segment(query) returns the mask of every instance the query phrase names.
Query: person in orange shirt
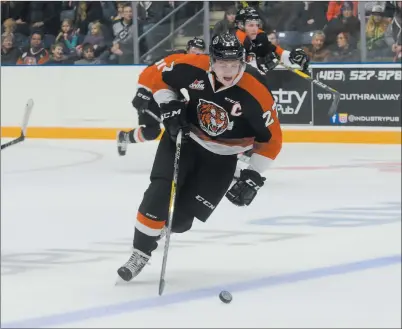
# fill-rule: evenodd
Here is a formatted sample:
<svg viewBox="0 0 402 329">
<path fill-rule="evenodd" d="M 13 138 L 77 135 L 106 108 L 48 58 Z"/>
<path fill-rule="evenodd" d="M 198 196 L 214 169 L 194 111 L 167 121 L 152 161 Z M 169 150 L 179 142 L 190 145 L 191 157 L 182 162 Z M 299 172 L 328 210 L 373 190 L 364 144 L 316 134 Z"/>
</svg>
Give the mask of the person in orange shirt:
<svg viewBox="0 0 402 329">
<path fill-rule="evenodd" d="M 328 21 L 329 21 L 339 16 L 340 15 L 342 6 L 345 1 L 341 0 L 343 1 L 329 1 L 328 7 L 327 14 L 326 16 Z M 347 1 L 353 3 L 353 14 L 356 18 L 357 17 L 358 11 L 358 1 Z"/>
<path fill-rule="evenodd" d="M 195 37 L 188 42 L 187 45 L 186 50 L 178 50 L 163 58 L 154 62 L 142 71 L 139 77 L 136 94 L 132 102 L 133 107 L 138 111 L 138 115 L 139 127 L 133 129 L 128 132 L 120 131 L 117 134 L 117 147 L 119 156 L 125 156 L 127 149 L 127 145 L 130 143 L 137 143 L 154 140 L 160 135 L 161 131 L 160 122 L 145 111 L 148 110 L 153 113 L 156 117 L 160 118 L 160 110 L 153 98 L 152 91 L 154 80 L 160 73 L 165 66 L 169 66 L 172 62 L 188 54 L 199 54 L 205 52 L 205 43 L 203 39 Z"/>
</svg>

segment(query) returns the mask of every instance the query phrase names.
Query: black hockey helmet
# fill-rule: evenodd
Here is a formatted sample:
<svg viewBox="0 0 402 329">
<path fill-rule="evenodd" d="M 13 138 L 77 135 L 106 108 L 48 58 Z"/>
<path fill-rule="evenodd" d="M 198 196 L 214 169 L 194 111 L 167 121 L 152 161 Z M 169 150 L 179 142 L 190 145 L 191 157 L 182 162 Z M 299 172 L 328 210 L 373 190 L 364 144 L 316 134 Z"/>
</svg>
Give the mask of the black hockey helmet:
<svg viewBox="0 0 402 329">
<path fill-rule="evenodd" d="M 212 40 L 210 47 L 210 56 L 212 61 L 219 59 L 220 60 L 236 60 L 245 61 L 245 50 L 236 35 L 227 32 L 221 34 L 215 35 Z"/>
<path fill-rule="evenodd" d="M 194 38 L 188 41 L 186 48 L 187 52 L 191 47 L 197 48 L 203 51 L 205 51 L 206 46 L 205 42 L 202 38 L 194 37 Z"/>
<path fill-rule="evenodd" d="M 254 8 L 250 7 L 246 7 L 239 10 L 236 15 L 235 22 L 236 25 L 239 29 L 244 30 L 245 22 L 251 20 L 255 20 L 260 21 L 260 17 L 258 13 Z"/>
</svg>

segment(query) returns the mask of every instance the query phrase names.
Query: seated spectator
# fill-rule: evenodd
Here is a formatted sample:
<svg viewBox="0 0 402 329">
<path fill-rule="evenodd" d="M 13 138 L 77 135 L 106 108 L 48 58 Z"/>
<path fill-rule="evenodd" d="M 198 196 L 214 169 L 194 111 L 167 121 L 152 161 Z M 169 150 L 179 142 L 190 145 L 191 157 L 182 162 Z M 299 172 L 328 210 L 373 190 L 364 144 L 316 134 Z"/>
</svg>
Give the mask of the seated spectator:
<svg viewBox="0 0 402 329">
<path fill-rule="evenodd" d="M 18 58 L 17 65 L 42 65 L 46 63 L 49 59 L 49 54 L 47 50 L 43 47 L 42 42 L 42 35 L 38 32 L 34 32 L 31 36 L 30 41 L 30 45 L 27 50 L 23 51 L 22 55 Z"/>
<path fill-rule="evenodd" d="M 402 25 L 402 1 L 397 1 L 396 3 L 395 14 L 384 35 L 386 43 L 390 47 L 394 57 L 394 61 L 397 62 L 401 61 L 402 45 L 401 39 Z"/>
<path fill-rule="evenodd" d="M 82 44 L 86 44 L 88 43 L 92 45 L 95 51 L 95 56 L 99 56 L 106 48 L 105 41 L 102 32 L 102 25 L 98 22 L 96 22 L 91 24 L 91 28 L 89 34 L 85 36 L 85 37 Z M 77 50 L 79 55 L 80 54 L 82 47 L 78 46 Z"/>
<path fill-rule="evenodd" d="M 120 64 L 133 64 L 133 22 L 132 20 L 133 16 L 132 12 L 132 8 L 130 4 L 125 4 L 123 10 L 123 18 L 113 24 L 113 33 L 115 38 L 113 42 L 113 46 L 111 49 L 112 53 L 117 56 L 118 62 Z"/>
<path fill-rule="evenodd" d="M 27 23 L 27 14 L 28 4 L 24 1 L 1 1 L 1 23 L 3 24 L 7 19 L 12 18 L 17 24 L 16 31 L 15 29 L 14 33 L 20 33 L 23 35 L 28 37 L 30 34 L 30 29 Z"/>
<path fill-rule="evenodd" d="M 350 42 L 355 46 L 359 37 L 360 27 L 360 23 L 359 19 L 353 16 L 353 3 L 349 1 L 345 1 L 342 6 L 341 10 L 341 14 L 337 17 L 331 20 L 326 26 L 323 31 L 326 36 L 326 45 L 336 45 L 337 37 L 340 32 L 348 32 L 352 38 L 351 37 Z"/>
<path fill-rule="evenodd" d="M 311 62 L 323 62 L 327 61 L 329 56 L 330 56 L 330 51 L 326 48 L 324 47 L 325 39 L 325 34 L 321 31 L 316 31 L 313 35 L 312 39 L 312 43 L 309 47 L 304 47 L 304 50 L 309 57 Z"/>
<path fill-rule="evenodd" d="M 45 65 L 66 65 L 73 64 L 74 60 L 70 57 L 70 58 L 64 54 L 64 44 L 60 42 L 57 43 L 51 46 L 51 50 L 52 56 L 51 54 L 50 59 Z"/>
<path fill-rule="evenodd" d="M 268 41 L 269 41 L 275 46 L 279 46 L 279 40 L 277 36 L 276 32 L 272 32 L 268 34 Z"/>
<path fill-rule="evenodd" d="M 10 18 L 4 21 L 3 26 L 3 35 L 12 35 L 13 39 L 13 42 L 14 46 L 20 48 L 27 45 L 25 43 L 27 39 L 27 37 L 20 33 L 18 33 L 18 25 L 17 23 L 14 19 Z"/>
<path fill-rule="evenodd" d="M 13 36 L 12 34 L 8 34 L 4 36 L 2 36 L 1 53 L 1 64 L 4 65 L 15 65 L 17 61 L 21 54 L 20 48 L 14 47 L 13 42 Z"/>
<path fill-rule="evenodd" d="M 215 35 L 227 32 L 227 31 L 234 34 L 236 31 L 235 22 L 236 12 L 236 8 L 234 7 L 229 7 L 225 12 L 224 17 L 223 19 L 215 24 L 212 35 Z"/>
<path fill-rule="evenodd" d="M 120 1 L 118 2 L 117 3 L 117 15 L 111 19 L 114 21 L 118 21 L 122 19 L 123 17 L 123 10 L 125 3 Z"/>
<path fill-rule="evenodd" d="M 63 44 L 64 48 L 63 49 L 65 54 L 74 53 L 75 49 L 78 43 L 78 37 L 79 39 L 78 33 L 79 31 L 73 28 L 73 22 L 69 19 L 64 19 L 61 25 L 61 30 L 57 37 L 56 38 L 56 43 L 60 43 Z"/>
<path fill-rule="evenodd" d="M 62 7 L 61 2 L 57 1 L 26 1 L 28 8 L 28 17 L 27 19 L 30 24 L 31 32 L 38 32 L 43 35 L 47 34 L 56 35 L 58 30 L 58 27 L 60 23 L 60 14 Z"/>
<path fill-rule="evenodd" d="M 370 57 L 380 57 L 383 53 L 385 57 L 387 50 L 384 34 L 386 31 L 390 22 L 389 18 L 383 17 L 384 11 L 383 7 L 377 5 L 372 7 L 372 12 L 366 24 L 366 42 Z"/>
<path fill-rule="evenodd" d="M 88 28 L 90 23 L 97 21 L 102 21 L 103 17 L 102 7 L 100 1 L 79 1 L 76 11 L 76 19 L 73 25 L 78 29 L 80 34 L 85 35 L 88 33 Z"/>
<path fill-rule="evenodd" d="M 341 14 L 341 10 L 343 6 L 344 1 L 340 1 L 329 1 L 326 18 L 327 16 L 327 21 L 331 21 L 333 19 L 337 17 Z M 358 1 L 353 1 L 352 8 L 352 12 L 353 16 L 357 17 L 358 13 Z"/>
<path fill-rule="evenodd" d="M 325 12 L 326 6 L 325 2 L 317 1 L 301 1 L 302 6 L 299 10 L 299 16 L 298 20 L 299 22 L 297 30 L 301 32 L 307 32 L 319 30 L 323 29 L 327 22 Z"/>
<path fill-rule="evenodd" d="M 328 56 L 328 61 L 333 62 L 360 62 L 360 55 L 357 49 L 350 44 L 350 34 L 346 32 L 340 32 L 337 37 L 337 49 L 333 51 L 329 57 Z"/>
<path fill-rule="evenodd" d="M 76 65 L 84 65 L 99 64 L 103 64 L 104 62 L 100 57 L 96 58 L 95 55 L 95 50 L 92 44 L 87 43 L 83 45 L 81 54 L 83 58 L 75 62 Z"/>
</svg>

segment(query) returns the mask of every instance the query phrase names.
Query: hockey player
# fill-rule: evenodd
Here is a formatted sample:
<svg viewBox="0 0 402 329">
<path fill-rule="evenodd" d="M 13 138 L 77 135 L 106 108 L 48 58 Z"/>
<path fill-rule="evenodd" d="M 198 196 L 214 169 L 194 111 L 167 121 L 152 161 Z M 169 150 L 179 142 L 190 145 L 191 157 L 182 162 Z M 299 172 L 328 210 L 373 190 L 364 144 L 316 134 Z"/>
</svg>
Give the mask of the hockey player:
<svg viewBox="0 0 402 329">
<path fill-rule="evenodd" d="M 252 202 L 265 180 L 261 175 L 280 152 L 282 144 L 282 132 L 278 121 L 273 98 L 263 76 L 257 69 L 245 64 L 245 50 L 235 35 L 227 33 L 212 37 L 209 55 L 191 55 L 185 56 L 165 67 L 162 73 L 162 79 L 154 84 L 154 98 L 161 109 L 165 130 L 158 147 L 150 177 L 150 184 L 139 207 L 133 242 L 134 251 L 128 261 L 118 269 L 118 274 L 126 282 L 137 276 L 150 258 L 168 218 L 168 212 L 175 153 L 175 140 L 179 131 L 182 130 L 184 141 L 180 156 L 180 168 L 177 187 L 177 197 L 171 232 L 182 233 L 187 231 L 191 228 L 195 218 L 205 223 L 225 195 L 236 206 L 247 206 Z M 250 149 L 254 149 L 249 168 L 242 171 L 239 180 L 230 188 L 237 162 L 237 154 Z M 189 103 L 185 102 L 178 91 L 186 87 L 190 97 Z"/>
<path fill-rule="evenodd" d="M 268 39 L 268 34 L 260 29 L 261 23 L 260 17 L 257 11 L 250 7 L 246 7 L 246 8 L 239 10 L 236 16 L 237 28 L 236 35 L 243 44 L 246 50 L 249 64 L 259 68 L 259 69 L 265 73 L 275 68 L 279 62 L 277 58 L 286 65 L 298 64 L 303 71 L 307 71 L 309 63 L 309 59 L 305 52 L 300 48 L 289 51 L 285 50 L 278 46 L 273 45 Z"/>
<path fill-rule="evenodd" d="M 138 115 L 139 127 L 135 128 L 128 132 L 123 131 L 119 131 L 117 135 L 117 142 L 118 154 L 121 156 L 125 156 L 127 149 L 127 145 L 130 143 L 137 143 L 154 140 L 161 134 L 160 120 L 155 119 L 160 117 L 160 109 L 153 98 L 152 91 L 152 82 L 156 74 L 166 66 L 186 54 L 200 54 L 205 52 L 205 43 L 203 39 L 195 37 L 188 42 L 187 45 L 186 50 L 176 51 L 162 59 L 155 62 L 143 70 L 139 76 L 137 92 L 132 102 L 133 107 L 138 111 Z M 146 109 L 152 113 L 152 114 L 147 113 Z"/>
</svg>

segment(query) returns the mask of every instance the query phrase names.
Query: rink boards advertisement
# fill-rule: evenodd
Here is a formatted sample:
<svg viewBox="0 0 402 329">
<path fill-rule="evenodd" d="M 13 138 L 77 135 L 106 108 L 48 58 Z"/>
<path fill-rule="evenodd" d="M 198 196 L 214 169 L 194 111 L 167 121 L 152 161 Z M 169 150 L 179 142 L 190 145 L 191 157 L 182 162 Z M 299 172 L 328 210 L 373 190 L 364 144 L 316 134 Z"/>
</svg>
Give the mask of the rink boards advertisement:
<svg viewBox="0 0 402 329">
<path fill-rule="evenodd" d="M 281 124 L 295 124 L 312 125 L 313 117 L 311 98 L 311 84 L 307 81 L 297 76 L 292 72 L 283 69 L 271 71 L 267 74 L 268 84 L 276 103 L 277 114 Z"/>
<path fill-rule="evenodd" d="M 114 140 L 118 130 L 129 130 L 138 125 L 138 115 L 131 103 L 137 87 L 138 77 L 145 66 L 80 66 L 29 66 L 1 67 L 2 86 L 1 91 L 1 137 L 7 138 L 20 136 L 25 106 L 28 99 L 33 99 L 35 104 L 27 130 L 27 138 L 104 139 Z M 283 68 L 268 72 L 269 86 L 277 105 L 278 116 L 282 126 L 284 142 L 295 143 L 329 143 L 333 142 L 352 143 L 371 143 L 400 144 L 400 92 L 401 88 L 400 73 L 400 65 L 392 64 L 336 64 L 320 65 L 312 64 L 312 75 L 320 81 L 339 90 L 342 94 L 337 116 L 331 118 L 327 115 L 331 100 L 306 80 Z M 74 85 L 73 97 L 66 97 L 66 91 Z M 367 121 L 367 117 L 374 117 L 374 121 Z M 355 129 L 358 124 L 364 126 Z"/>
<path fill-rule="evenodd" d="M 314 125 L 325 126 L 329 125 L 358 126 L 376 126 L 401 127 L 401 67 L 383 68 L 385 67 L 345 67 L 337 66 L 336 68 L 330 67 L 321 67 L 312 69 L 312 77 L 337 90 L 341 95 L 340 102 L 338 108 L 338 113 L 330 118 L 323 109 L 328 109 L 332 101 L 332 94 L 319 87 L 313 85 L 312 90 L 312 101 L 314 109 Z"/>
</svg>

